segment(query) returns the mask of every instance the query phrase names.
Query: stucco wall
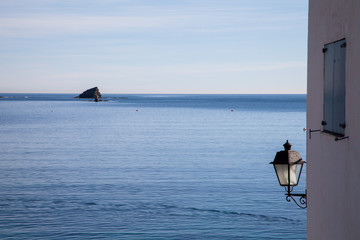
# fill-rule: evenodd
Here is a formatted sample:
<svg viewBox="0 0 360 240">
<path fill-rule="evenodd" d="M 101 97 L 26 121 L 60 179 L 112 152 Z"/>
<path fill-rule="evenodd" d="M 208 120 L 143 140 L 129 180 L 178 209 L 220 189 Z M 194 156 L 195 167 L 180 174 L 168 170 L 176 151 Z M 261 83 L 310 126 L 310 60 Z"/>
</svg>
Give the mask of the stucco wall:
<svg viewBox="0 0 360 240">
<path fill-rule="evenodd" d="M 308 212 L 308 239 L 312 240 L 351 239 L 360 239 L 360 0 L 309 0 L 308 67 L 307 121 L 307 129 L 321 129 L 321 123 L 323 116 L 324 57 L 322 51 L 325 44 L 345 38 L 347 43 L 346 52 L 346 103 L 345 114 L 346 124 L 345 135 L 350 139 L 334 142 L 335 136 L 323 132 L 312 133 L 311 139 L 307 138 L 307 190 Z"/>
</svg>

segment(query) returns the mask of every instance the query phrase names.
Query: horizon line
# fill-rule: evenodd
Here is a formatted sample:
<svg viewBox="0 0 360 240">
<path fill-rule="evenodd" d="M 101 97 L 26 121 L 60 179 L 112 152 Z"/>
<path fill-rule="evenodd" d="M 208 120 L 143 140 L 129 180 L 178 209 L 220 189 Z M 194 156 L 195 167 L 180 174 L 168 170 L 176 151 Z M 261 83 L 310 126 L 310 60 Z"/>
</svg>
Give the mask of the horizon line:
<svg viewBox="0 0 360 240">
<path fill-rule="evenodd" d="M 125 94 L 132 95 L 305 95 L 308 93 L 119 93 L 111 92 L 113 93 L 104 92 L 100 92 L 101 95 L 106 94 L 104 95 L 115 94 L 120 94 L 127 95 Z M 0 97 L 2 93 L 3 94 L 76 94 L 78 95 L 82 93 L 80 92 L 64 92 L 60 93 L 56 92 L 0 92 Z"/>
</svg>

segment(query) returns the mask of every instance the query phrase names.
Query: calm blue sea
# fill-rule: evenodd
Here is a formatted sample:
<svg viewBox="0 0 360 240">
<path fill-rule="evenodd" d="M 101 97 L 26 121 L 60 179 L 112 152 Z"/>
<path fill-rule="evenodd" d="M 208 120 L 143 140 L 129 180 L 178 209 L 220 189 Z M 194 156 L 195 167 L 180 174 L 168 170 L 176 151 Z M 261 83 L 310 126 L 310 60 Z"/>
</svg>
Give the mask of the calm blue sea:
<svg viewBox="0 0 360 240">
<path fill-rule="evenodd" d="M 76 98 L 71 94 L 0 94 L 0 233 L 0 239 L 256 239 L 306 239 L 306 210 L 300 209 L 292 202 L 288 203 L 284 195 L 285 191 L 278 183 L 271 162 L 287 139 L 305 160 L 305 135 L 306 95 L 104 95 L 106 101 L 96 102 Z M 300 184 L 294 191 L 304 192 L 306 179 L 304 171 L 301 177 Z"/>
</svg>

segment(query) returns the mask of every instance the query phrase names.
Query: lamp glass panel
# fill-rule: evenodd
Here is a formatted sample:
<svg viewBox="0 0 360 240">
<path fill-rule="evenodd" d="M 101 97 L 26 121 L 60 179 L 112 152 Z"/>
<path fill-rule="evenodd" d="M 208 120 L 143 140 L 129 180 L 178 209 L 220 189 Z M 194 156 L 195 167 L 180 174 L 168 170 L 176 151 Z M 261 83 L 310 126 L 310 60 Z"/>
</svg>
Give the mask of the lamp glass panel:
<svg viewBox="0 0 360 240">
<path fill-rule="evenodd" d="M 288 186 L 289 184 L 289 178 L 288 169 L 290 169 L 290 186 L 296 186 L 298 183 L 302 167 L 302 163 L 300 164 L 291 164 L 289 168 L 287 167 L 290 165 L 286 164 L 274 164 L 274 165 L 279 182 L 281 186 Z"/>
<path fill-rule="evenodd" d="M 275 168 L 278 179 L 281 186 L 287 186 L 289 181 L 288 180 L 288 165 L 286 164 L 274 164 L 274 168 Z"/>
<path fill-rule="evenodd" d="M 290 184 L 291 186 L 295 186 L 298 185 L 298 180 L 299 182 L 300 175 L 302 168 L 302 164 L 292 164 L 294 165 L 290 165 Z"/>
</svg>

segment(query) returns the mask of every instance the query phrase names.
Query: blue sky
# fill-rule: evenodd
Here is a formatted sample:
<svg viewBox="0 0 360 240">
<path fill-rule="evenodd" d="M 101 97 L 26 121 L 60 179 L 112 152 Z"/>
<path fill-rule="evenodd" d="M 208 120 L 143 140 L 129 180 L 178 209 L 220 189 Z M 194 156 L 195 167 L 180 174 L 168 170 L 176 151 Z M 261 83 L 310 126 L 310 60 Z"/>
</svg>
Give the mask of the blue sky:
<svg viewBox="0 0 360 240">
<path fill-rule="evenodd" d="M 53 93 L 77 93 L 97 85 L 102 93 L 205 93 L 226 94 L 281 93 L 306 93 L 307 29 L 308 0 L 302 0 L 131 0 L 0 0 L 0 92 Z"/>
</svg>

